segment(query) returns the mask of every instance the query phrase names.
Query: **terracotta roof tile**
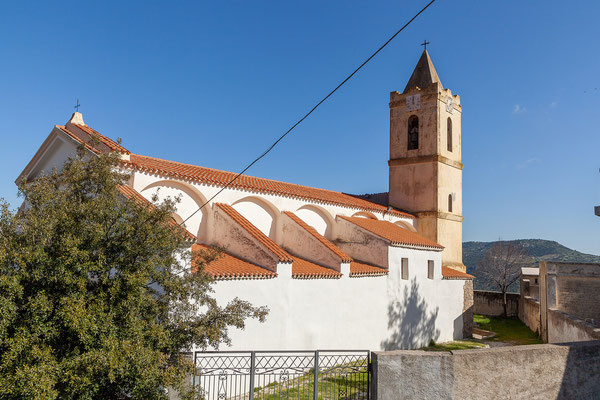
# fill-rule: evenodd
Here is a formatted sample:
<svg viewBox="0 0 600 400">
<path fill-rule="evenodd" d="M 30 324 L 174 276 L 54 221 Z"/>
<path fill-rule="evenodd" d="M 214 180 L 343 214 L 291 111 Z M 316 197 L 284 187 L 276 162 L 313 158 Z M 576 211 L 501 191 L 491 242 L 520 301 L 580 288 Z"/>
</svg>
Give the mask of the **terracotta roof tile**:
<svg viewBox="0 0 600 400">
<path fill-rule="evenodd" d="M 412 215 L 395 210 L 390 210 L 386 207 L 348 194 L 267 179 L 254 177 L 242 174 L 235 182 L 230 185 L 231 188 L 269 194 L 281 195 L 299 199 L 315 201 L 368 211 L 388 213 L 396 216 L 414 218 Z M 131 154 L 130 161 L 124 161 L 124 165 L 146 172 L 169 176 L 215 186 L 223 186 L 230 182 L 237 174 L 235 173 L 171 161 L 141 155 Z"/>
<path fill-rule="evenodd" d="M 400 245 L 409 245 L 440 249 L 444 247 L 418 234 L 398 226 L 388 221 L 370 219 L 366 218 L 339 216 L 338 217 L 350 222 L 370 232 L 391 242 L 391 244 Z"/>
<path fill-rule="evenodd" d="M 292 277 L 298 279 L 314 279 L 323 278 L 336 279 L 341 277 L 343 275 L 341 273 L 332 269 L 324 267 L 304 259 L 297 257 L 293 257 L 292 272 Z"/>
<path fill-rule="evenodd" d="M 382 268 L 356 261 L 352 261 L 350 265 L 350 277 L 372 276 L 376 276 L 387 275 L 389 270 Z"/>
<path fill-rule="evenodd" d="M 218 280 L 233 279 L 265 279 L 274 278 L 278 275 L 276 273 L 236 257 L 226 252 L 221 252 L 216 259 L 205 266 L 205 272 L 209 274 L 214 278 Z M 212 247 L 200 244 L 194 244 L 191 251 L 201 251 L 208 252 L 215 251 Z"/>
<path fill-rule="evenodd" d="M 341 262 L 345 262 L 344 263 L 352 261 L 352 258 L 346 254 L 340 249 L 327 239 L 316 231 L 313 227 L 307 224 L 300 218 L 293 213 L 288 211 L 283 212 L 292 219 L 296 223 L 317 239 L 333 253 L 340 258 Z"/>
<path fill-rule="evenodd" d="M 86 125 L 72 124 L 85 132 L 89 135 L 97 138 L 101 142 L 111 149 L 113 151 L 117 151 L 121 153 L 130 154 L 129 150 L 128 150 L 116 142 L 109 138 L 101 134 L 90 127 Z"/>
<path fill-rule="evenodd" d="M 255 226 L 245 218 L 230 205 L 222 203 L 215 203 L 220 208 L 243 228 L 247 231 L 270 251 L 279 258 L 279 261 L 284 262 L 292 262 L 292 257 Z"/>
<path fill-rule="evenodd" d="M 97 154 L 100 154 L 101 152 L 87 143 L 82 141 L 79 137 L 72 132 L 65 128 L 65 126 L 56 125 L 55 127 L 59 129 L 66 134 L 78 142 L 82 144 L 89 150 Z"/>
<path fill-rule="evenodd" d="M 446 266 L 442 266 L 442 275 L 443 279 L 474 279 L 474 276 L 471 275 Z"/>
<path fill-rule="evenodd" d="M 126 197 L 133 200 L 137 203 L 143 206 L 148 205 L 154 207 L 154 205 L 144 197 L 140 193 L 134 189 L 128 186 L 124 185 L 119 185 L 118 190 Z M 197 237 L 184 228 L 182 228 L 188 239 L 195 242 L 197 239 Z M 174 219 L 170 219 L 170 225 L 173 227 L 180 227 L 178 223 Z"/>
</svg>

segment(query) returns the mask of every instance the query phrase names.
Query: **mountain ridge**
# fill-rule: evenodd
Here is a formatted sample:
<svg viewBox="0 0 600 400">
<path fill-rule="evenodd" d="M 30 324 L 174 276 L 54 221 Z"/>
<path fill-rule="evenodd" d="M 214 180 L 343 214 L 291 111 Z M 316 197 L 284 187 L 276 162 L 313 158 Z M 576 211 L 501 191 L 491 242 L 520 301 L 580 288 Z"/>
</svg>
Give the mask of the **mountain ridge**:
<svg viewBox="0 0 600 400">
<path fill-rule="evenodd" d="M 518 244 L 523 248 L 528 256 L 528 260 L 524 263 L 537 268 L 539 261 L 555 261 L 568 262 L 591 263 L 600 263 L 600 256 L 596 255 L 583 253 L 569 248 L 553 240 L 535 239 L 518 239 L 516 240 L 507 240 L 502 242 Z M 469 241 L 463 243 L 463 262 L 467 267 L 467 272 L 475 276 L 474 288 L 480 290 L 485 290 L 494 289 L 489 283 L 478 277 L 475 268 L 478 262 L 496 241 L 488 242 Z M 511 291 L 518 291 L 518 281 L 515 285 L 511 286 Z"/>
</svg>

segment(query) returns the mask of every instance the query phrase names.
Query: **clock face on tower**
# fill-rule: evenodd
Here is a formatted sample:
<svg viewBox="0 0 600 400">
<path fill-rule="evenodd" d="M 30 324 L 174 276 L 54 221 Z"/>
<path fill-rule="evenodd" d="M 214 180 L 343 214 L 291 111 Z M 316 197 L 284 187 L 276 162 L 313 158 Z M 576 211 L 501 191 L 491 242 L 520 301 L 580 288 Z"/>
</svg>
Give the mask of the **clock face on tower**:
<svg viewBox="0 0 600 400">
<path fill-rule="evenodd" d="M 454 107 L 454 102 L 452 97 L 451 96 L 447 96 L 446 101 L 446 106 L 447 112 L 452 114 Z"/>
</svg>

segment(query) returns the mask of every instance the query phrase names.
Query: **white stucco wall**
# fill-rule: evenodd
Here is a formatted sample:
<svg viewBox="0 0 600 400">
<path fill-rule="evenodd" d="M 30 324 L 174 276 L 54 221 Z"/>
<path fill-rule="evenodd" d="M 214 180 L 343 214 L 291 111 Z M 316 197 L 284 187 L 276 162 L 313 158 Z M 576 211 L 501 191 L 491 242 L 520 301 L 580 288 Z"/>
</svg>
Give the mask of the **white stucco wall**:
<svg viewBox="0 0 600 400">
<path fill-rule="evenodd" d="M 189 188 L 185 187 L 181 183 L 173 181 L 164 181 L 148 185 L 140 193 L 151 202 L 154 195 L 156 195 L 159 203 L 168 198 L 175 200 L 178 199 L 177 208 L 177 214 L 183 219 L 192 216 L 184 222 L 183 226 L 189 231 L 195 235 L 202 236 L 200 229 L 202 222 L 205 217 L 206 212 L 197 212 L 196 214 L 188 213 L 187 210 L 198 209 L 203 203 L 202 199 Z"/>
<path fill-rule="evenodd" d="M 397 248 L 392 248 L 390 252 L 390 272 L 389 276 L 352 278 L 345 275 L 340 279 L 292 279 L 286 265 L 278 265 L 279 278 L 264 280 L 242 280 L 218 281 L 215 285 L 215 296 L 221 305 L 236 297 L 247 300 L 254 305 L 267 305 L 270 310 L 265 323 L 249 321 L 244 331 L 234 329 L 230 331 L 233 350 L 252 349 L 313 349 L 317 348 L 372 349 L 417 348 L 428 344 L 430 339 L 440 342 L 462 337 L 463 280 L 441 280 L 441 252 Z M 403 257 L 409 257 L 409 280 L 401 280 L 399 260 Z M 435 276 L 433 280 L 427 279 L 427 262 L 431 258 L 435 263 Z"/>
<path fill-rule="evenodd" d="M 313 227 L 318 233 L 324 236 L 331 236 L 332 227 L 331 221 L 323 217 L 316 209 L 305 206 L 294 212 L 297 216 L 309 225 Z"/>
<path fill-rule="evenodd" d="M 41 173 L 48 173 L 55 169 L 60 172 L 68 159 L 76 155 L 77 147 L 74 142 L 63 137 L 64 134 L 56 133 L 54 137 L 48 142 L 43 156 L 36 160 L 29 174 L 28 178 L 33 179 Z"/>
<path fill-rule="evenodd" d="M 235 203 L 231 206 L 267 236 L 274 238 L 276 233 L 276 219 L 277 215 L 274 215 L 274 211 L 270 209 L 268 204 L 255 197 L 249 197 Z"/>
</svg>

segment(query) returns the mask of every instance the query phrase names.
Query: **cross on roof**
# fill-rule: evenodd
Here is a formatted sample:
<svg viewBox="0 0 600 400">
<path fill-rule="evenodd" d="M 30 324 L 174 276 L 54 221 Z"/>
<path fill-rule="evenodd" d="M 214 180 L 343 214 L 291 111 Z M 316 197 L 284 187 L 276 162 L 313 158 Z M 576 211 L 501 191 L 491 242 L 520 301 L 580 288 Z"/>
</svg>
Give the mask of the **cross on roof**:
<svg viewBox="0 0 600 400">
<path fill-rule="evenodd" d="M 77 103 L 75 107 L 73 107 L 77 110 L 75 111 L 78 112 L 80 106 L 79 101 L 77 98 Z"/>
<path fill-rule="evenodd" d="M 426 46 L 431 43 L 426 40 L 420 45 L 423 46 L 424 46 L 424 50 L 426 50 Z"/>
</svg>

